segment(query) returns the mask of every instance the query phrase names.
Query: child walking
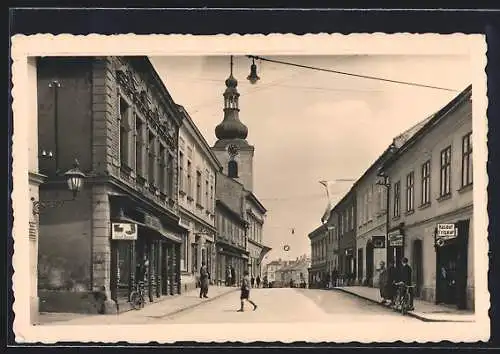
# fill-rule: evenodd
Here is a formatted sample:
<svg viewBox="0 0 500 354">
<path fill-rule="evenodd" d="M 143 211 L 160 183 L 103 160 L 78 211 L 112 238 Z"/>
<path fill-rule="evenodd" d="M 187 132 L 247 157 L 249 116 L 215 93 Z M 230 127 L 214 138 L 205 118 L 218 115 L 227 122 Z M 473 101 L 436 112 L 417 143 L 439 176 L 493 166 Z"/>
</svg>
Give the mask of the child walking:
<svg viewBox="0 0 500 354">
<path fill-rule="evenodd" d="M 240 295 L 241 303 L 241 308 L 237 311 L 239 312 L 243 312 L 244 310 L 244 302 L 245 300 L 249 302 L 249 303 L 253 305 L 253 308 L 254 312 L 257 308 L 257 305 L 252 301 L 250 299 L 250 280 L 249 273 L 248 271 L 244 271 L 244 276 L 242 281 L 241 290 L 241 297 Z"/>
</svg>

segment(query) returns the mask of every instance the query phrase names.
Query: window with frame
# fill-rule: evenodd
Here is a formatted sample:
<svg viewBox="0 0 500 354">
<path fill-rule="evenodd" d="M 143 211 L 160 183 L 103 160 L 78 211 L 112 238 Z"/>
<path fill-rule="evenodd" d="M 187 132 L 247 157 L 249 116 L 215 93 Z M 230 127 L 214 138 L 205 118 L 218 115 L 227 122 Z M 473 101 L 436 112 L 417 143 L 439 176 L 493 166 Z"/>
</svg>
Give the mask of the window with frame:
<svg viewBox="0 0 500 354">
<path fill-rule="evenodd" d="M 354 206 L 351 206 L 351 230 L 354 230 Z"/>
<path fill-rule="evenodd" d="M 184 192 L 184 180 L 185 176 L 184 171 L 184 153 L 181 151 L 179 151 L 179 178 L 178 176 L 179 184 L 179 190 L 182 192 Z"/>
<path fill-rule="evenodd" d="M 164 145 L 160 143 L 159 156 L 159 163 L 158 174 L 159 188 L 161 193 L 165 193 L 167 188 L 166 187 L 166 172 L 165 174 L 167 166 L 166 157 L 166 149 Z"/>
<path fill-rule="evenodd" d="M 440 197 L 446 196 L 451 194 L 451 146 L 449 146 L 442 150 L 440 156 Z"/>
<path fill-rule="evenodd" d="M 174 179 L 175 175 L 174 170 L 174 157 L 172 154 L 168 153 L 167 157 L 166 172 L 166 176 L 167 180 L 166 185 L 167 191 L 167 195 L 172 198 L 174 197 L 175 188 L 174 187 Z"/>
<path fill-rule="evenodd" d="M 214 188 L 212 184 L 210 187 L 210 210 L 213 214 L 214 208 Z"/>
<path fill-rule="evenodd" d="M 423 165 L 422 163 L 421 172 L 421 203 L 422 205 L 426 205 L 430 203 L 430 177 L 431 179 L 430 171 L 431 165 L 430 161 L 426 161 Z"/>
<path fill-rule="evenodd" d="M 119 141 L 120 163 L 126 166 L 131 167 L 129 150 L 130 152 L 130 140 L 131 128 L 130 124 L 131 114 L 130 116 L 131 109 L 128 103 L 120 96 L 119 105 L 120 113 L 119 122 L 120 126 L 119 135 Z"/>
<path fill-rule="evenodd" d="M 401 199 L 400 192 L 400 181 L 399 181 L 394 184 L 393 199 L 394 197 L 393 206 L 393 217 L 399 217 L 400 215 L 400 203 Z"/>
<path fill-rule="evenodd" d="M 150 185 L 155 185 L 155 174 L 156 146 L 156 139 L 155 135 L 151 132 L 149 132 L 148 145 L 148 181 Z"/>
<path fill-rule="evenodd" d="M 202 187 L 201 183 L 202 176 L 200 171 L 197 171 L 196 174 L 196 203 L 200 205 L 201 205 L 202 201 L 202 193 L 201 189 Z"/>
<path fill-rule="evenodd" d="M 209 185 L 208 176 L 207 179 L 205 181 L 205 206 L 207 210 L 210 210 L 210 200 L 209 195 L 210 197 L 209 190 Z"/>
<path fill-rule="evenodd" d="M 472 162 L 473 164 L 472 155 L 472 132 L 466 134 L 462 139 L 462 179 L 461 177 L 462 188 L 473 184 L 473 173 Z"/>
<path fill-rule="evenodd" d="M 409 212 L 414 211 L 414 173 L 413 171 L 406 175 L 406 211 Z"/>
<path fill-rule="evenodd" d="M 188 160 L 187 165 L 187 193 L 188 197 L 192 198 L 192 165 L 191 161 Z"/>
<path fill-rule="evenodd" d="M 144 177 L 144 166 L 143 155 L 144 154 L 143 131 L 144 123 L 136 116 L 135 129 L 135 148 L 136 160 L 136 175 Z"/>
</svg>

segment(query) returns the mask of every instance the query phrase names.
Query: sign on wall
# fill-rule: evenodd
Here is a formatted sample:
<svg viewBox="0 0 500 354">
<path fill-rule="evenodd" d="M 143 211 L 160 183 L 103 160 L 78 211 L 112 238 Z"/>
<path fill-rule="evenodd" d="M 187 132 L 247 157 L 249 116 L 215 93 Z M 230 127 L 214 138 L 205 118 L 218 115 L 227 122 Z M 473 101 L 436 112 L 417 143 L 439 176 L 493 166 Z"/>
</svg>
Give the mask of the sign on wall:
<svg viewBox="0 0 500 354">
<path fill-rule="evenodd" d="M 132 223 L 112 223 L 112 230 L 111 234 L 113 240 L 137 240 L 137 225 Z"/>
<path fill-rule="evenodd" d="M 399 230 L 395 231 L 394 231 L 388 234 L 388 245 L 392 247 L 402 247 L 403 245 L 403 236 Z"/>
<path fill-rule="evenodd" d="M 373 236 L 372 239 L 373 248 L 385 248 L 385 236 Z"/>
<path fill-rule="evenodd" d="M 451 239 L 457 237 L 458 231 L 455 224 L 451 223 L 447 224 L 438 224 L 437 227 L 437 237 L 443 239 Z"/>
</svg>

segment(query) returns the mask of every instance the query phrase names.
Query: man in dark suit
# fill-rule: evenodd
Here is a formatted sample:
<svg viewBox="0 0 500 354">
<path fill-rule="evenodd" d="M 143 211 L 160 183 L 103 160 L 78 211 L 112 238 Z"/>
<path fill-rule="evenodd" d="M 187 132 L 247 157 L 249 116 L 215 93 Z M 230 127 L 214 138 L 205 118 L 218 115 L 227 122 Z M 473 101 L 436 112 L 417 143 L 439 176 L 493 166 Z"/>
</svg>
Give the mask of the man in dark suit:
<svg viewBox="0 0 500 354">
<path fill-rule="evenodd" d="M 396 289 L 395 282 L 399 281 L 398 280 L 398 277 L 397 270 L 392 260 L 389 260 L 389 265 L 387 269 L 386 290 L 387 295 L 390 300 L 390 306 L 394 305 L 395 301 L 396 293 Z"/>
<path fill-rule="evenodd" d="M 411 286 L 412 282 L 412 270 L 409 264 L 408 265 L 408 260 L 405 256 L 402 261 L 402 265 L 400 273 L 400 281 L 404 282 L 406 286 Z M 413 292 L 411 287 L 407 290 L 409 291 L 410 299 L 410 311 L 414 309 L 413 300 Z"/>
</svg>

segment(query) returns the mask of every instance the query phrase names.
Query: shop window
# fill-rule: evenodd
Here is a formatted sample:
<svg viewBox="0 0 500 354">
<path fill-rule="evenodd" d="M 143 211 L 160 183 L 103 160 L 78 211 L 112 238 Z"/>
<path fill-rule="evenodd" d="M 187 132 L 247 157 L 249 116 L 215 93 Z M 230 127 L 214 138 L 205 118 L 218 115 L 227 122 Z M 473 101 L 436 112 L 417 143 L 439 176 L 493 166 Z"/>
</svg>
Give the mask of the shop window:
<svg viewBox="0 0 500 354">
<path fill-rule="evenodd" d="M 449 195 L 451 192 L 450 188 L 451 180 L 451 146 L 448 147 L 441 151 L 440 168 L 440 195 L 441 197 Z"/>
<path fill-rule="evenodd" d="M 472 184 L 473 182 L 472 156 L 472 133 L 469 133 L 463 137 L 462 142 L 462 187 L 464 187 Z"/>
<path fill-rule="evenodd" d="M 425 205 L 430 203 L 430 161 L 427 161 L 422 165 L 421 170 L 421 205 Z"/>
</svg>

